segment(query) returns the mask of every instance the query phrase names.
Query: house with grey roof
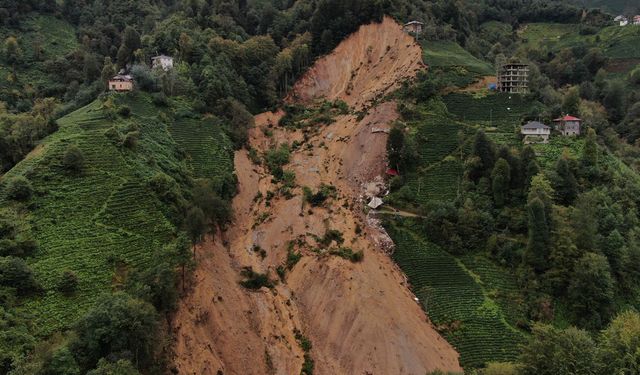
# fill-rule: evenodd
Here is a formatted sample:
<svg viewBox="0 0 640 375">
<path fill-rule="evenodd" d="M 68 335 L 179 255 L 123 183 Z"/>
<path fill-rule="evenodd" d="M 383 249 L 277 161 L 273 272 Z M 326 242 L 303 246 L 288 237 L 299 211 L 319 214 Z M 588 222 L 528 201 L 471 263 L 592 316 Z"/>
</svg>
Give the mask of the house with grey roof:
<svg viewBox="0 0 640 375">
<path fill-rule="evenodd" d="M 551 131 L 551 127 L 537 121 L 531 121 L 521 127 L 521 133 L 524 137 L 523 141 L 525 144 L 536 143 L 547 143 L 549 139 Z"/>
</svg>

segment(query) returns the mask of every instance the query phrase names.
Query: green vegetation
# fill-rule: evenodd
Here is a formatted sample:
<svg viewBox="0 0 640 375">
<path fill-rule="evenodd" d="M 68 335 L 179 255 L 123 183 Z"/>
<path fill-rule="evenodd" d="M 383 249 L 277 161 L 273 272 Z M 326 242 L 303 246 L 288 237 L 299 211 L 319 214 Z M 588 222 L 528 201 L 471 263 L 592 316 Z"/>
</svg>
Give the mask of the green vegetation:
<svg viewBox="0 0 640 375">
<path fill-rule="evenodd" d="M 364 253 L 362 250 L 354 252 L 351 248 L 341 247 L 340 248 L 331 250 L 328 252 L 332 255 L 336 255 L 344 259 L 350 260 L 352 263 L 356 263 L 361 262 L 364 258 Z"/>
<path fill-rule="evenodd" d="M 242 271 L 242 275 L 246 279 L 239 283 L 244 287 L 248 289 L 258 290 L 263 287 L 272 288 L 274 287 L 274 283 L 270 279 L 268 274 L 264 274 L 253 271 L 249 266 Z"/>
<path fill-rule="evenodd" d="M 169 130 L 172 136 L 175 140 L 179 148 L 184 151 L 187 157 L 187 162 L 194 176 L 207 179 L 217 178 L 228 175 L 233 169 L 233 161 L 231 151 L 234 149 L 228 137 L 222 128 L 221 123 L 215 119 L 207 118 L 203 119 L 184 117 L 170 123 Z"/>
<path fill-rule="evenodd" d="M 294 335 L 300 347 L 304 353 L 304 360 L 300 375 L 313 375 L 313 372 L 315 365 L 314 361 L 311 356 L 310 352 L 312 348 L 312 344 L 310 340 L 302 334 L 302 332 L 297 329 L 294 329 Z"/>
<path fill-rule="evenodd" d="M 327 199 L 332 198 L 336 198 L 337 194 L 336 188 L 331 185 L 322 184 L 315 193 L 308 187 L 303 187 L 304 201 L 308 203 L 313 207 L 317 207 L 322 206 Z"/>
<path fill-rule="evenodd" d="M 388 226 L 396 247 L 393 257 L 407 275 L 414 292 L 438 329 L 459 351 L 461 364 L 465 367 L 480 367 L 491 361 L 510 361 L 516 359 L 518 354 L 518 345 L 524 342 L 524 335 L 508 323 L 502 310 L 479 283 L 482 278 L 472 274 L 454 257 L 437 246 L 419 238 L 409 230 L 401 227 L 399 222 Z"/>
<path fill-rule="evenodd" d="M 640 52 L 636 47 L 640 41 L 640 34 L 636 28 L 632 27 L 627 27 L 611 26 L 603 28 L 591 35 L 584 35 L 580 31 L 580 25 L 572 24 L 532 23 L 524 26 L 520 34 L 523 42 L 523 47 L 528 46 L 556 52 L 564 48 L 571 48 L 577 46 L 581 46 L 584 48 L 598 48 L 608 57 L 612 59 L 640 59 Z"/>
<path fill-rule="evenodd" d="M 475 75 L 495 75 L 495 70 L 492 65 L 482 60 L 477 58 L 464 49 L 457 42 L 443 40 L 439 41 L 430 40 L 426 40 L 421 43 L 423 48 L 423 58 L 425 63 L 431 67 L 437 68 L 454 66 L 461 67 Z"/>
<path fill-rule="evenodd" d="M 13 308 L 14 314 L 31 313 L 31 334 L 45 337 L 57 331 L 71 328 L 106 295 L 115 289 L 128 289 L 132 280 L 147 271 L 168 264 L 168 284 L 160 300 L 152 293 L 145 296 L 161 312 L 172 304 L 169 300 L 177 278 L 173 273 L 173 267 L 188 260 L 177 250 L 181 248 L 179 237 L 185 192 L 193 184 L 184 162 L 179 157 L 179 148 L 169 132 L 173 112 L 171 107 L 156 108 L 148 94 L 136 93 L 121 97 L 106 96 L 58 120 L 59 130 L 48 138 L 42 151 L 19 163 L 0 180 L 1 192 L 6 207 L 24 220 L 22 233 L 6 244 L 7 254 L 24 254 L 34 277 L 30 280 L 27 273 L 20 277 L 29 288 L 20 289 L 21 302 Z M 217 177 L 223 179 L 232 172 L 230 149 L 226 140 L 227 153 L 211 161 L 217 165 Z M 117 134 L 138 133 L 135 148 L 126 147 L 125 143 L 114 142 L 104 133 L 108 130 Z M 109 121 L 109 112 L 125 99 L 132 110 L 128 117 Z M 226 141 L 210 136 L 202 142 L 203 147 L 217 148 Z M 130 292 L 136 295 L 138 288 L 158 282 L 158 277 L 140 280 Z M 93 368 L 100 357 L 85 360 L 77 359 L 82 368 Z M 71 169 L 79 172 L 71 174 L 63 172 Z M 37 245 L 36 253 L 28 249 Z M 8 226 L 7 233 L 15 230 Z"/>
</svg>

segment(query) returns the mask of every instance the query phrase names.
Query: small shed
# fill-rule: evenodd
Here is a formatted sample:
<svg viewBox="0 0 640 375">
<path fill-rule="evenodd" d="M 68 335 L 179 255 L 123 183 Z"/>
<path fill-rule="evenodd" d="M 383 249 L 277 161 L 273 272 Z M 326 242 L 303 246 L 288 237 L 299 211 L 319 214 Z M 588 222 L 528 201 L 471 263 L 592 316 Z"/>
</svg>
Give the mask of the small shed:
<svg viewBox="0 0 640 375">
<path fill-rule="evenodd" d="M 633 24 L 636 25 L 640 25 L 640 15 L 635 15 L 633 18 Z"/>
<path fill-rule="evenodd" d="M 109 80 L 108 85 L 108 90 L 113 91 L 119 92 L 132 91 L 133 89 L 133 77 L 130 75 L 117 75 Z"/>
<path fill-rule="evenodd" d="M 376 209 L 384 204 L 384 203 L 381 199 L 377 197 L 373 197 L 369 203 L 368 204 L 369 207 L 373 209 Z"/>
<path fill-rule="evenodd" d="M 386 174 L 390 176 L 398 176 L 400 175 L 398 171 L 396 169 L 390 168 L 386 170 Z"/>
<path fill-rule="evenodd" d="M 423 23 L 419 21 L 415 20 L 407 23 L 403 26 L 403 30 L 408 33 L 419 34 L 423 31 L 423 29 L 424 23 Z"/>
<path fill-rule="evenodd" d="M 167 71 L 173 68 L 173 57 L 165 55 L 160 55 L 158 56 L 152 57 L 152 68 L 155 69 L 159 68 L 165 70 L 163 71 Z"/>
</svg>

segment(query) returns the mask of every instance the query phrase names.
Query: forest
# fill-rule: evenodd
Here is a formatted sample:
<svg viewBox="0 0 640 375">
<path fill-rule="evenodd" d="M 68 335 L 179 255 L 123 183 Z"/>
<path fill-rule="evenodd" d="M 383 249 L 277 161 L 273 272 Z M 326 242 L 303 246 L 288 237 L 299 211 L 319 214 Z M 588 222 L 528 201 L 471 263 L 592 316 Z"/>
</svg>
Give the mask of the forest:
<svg viewBox="0 0 640 375">
<path fill-rule="evenodd" d="M 517 115 L 504 114 L 504 121 L 550 120 L 568 113 L 580 115 L 588 132 L 576 142 L 563 144 L 547 154 L 537 146 L 524 148 L 511 127 L 496 137 L 493 113 L 490 126 L 458 113 L 476 102 L 449 89 L 470 84 L 482 75 L 469 68 L 433 66 L 395 94 L 403 120 L 392 129 L 387 146 L 389 162 L 403 174 L 390 180 L 389 204 L 424 216 L 415 222 L 389 221 L 390 233 L 414 232 L 457 259 L 479 254 L 513 275 L 521 308 L 509 322 L 518 334 L 518 352 L 502 361 L 489 356 L 464 367 L 482 374 L 632 374 L 640 372 L 640 250 L 640 149 L 640 57 L 636 53 L 639 30 L 619 52 L 602 47 L 614 43 L 600 32 L 610 25 L 612 16 L 604 11 L 550 0 L 417 1 L 365 0 L 109 0 L 0 0 L 0 347 L 0 374 L 154 374 L 171 372 L 170 343 L 166 326 L 194 263 L 194 245 L 230 224 L 233 214 L 230 203 L 235 192 L 232 150 L 244 147 L 254 114 L 279 107 L 294 83 L 318 57 L 328 53 L 358 27 L 390 15 L 399 21 L 417 19 L 426 23 L 421 44 L 457 44 L 472 58 L 491 68 L 514 58 L 531 65 L 530 89 Z M 74 264 L 47 275 L 35 255 L 78 250 L 87 243 L 64 243 L 57 232 L 69 234 L 61 223 L 70 210 L 60 208 L 41 186 L 51 185 L 94 199 L 80 179 L 99 173 L 111 176 L 126 169 L 126 180 L 76 221 L 96 221 L 96 228 L 116 226 L 118 220 L 138 221 L 119 199 L 140 193 L 139 209 L 149 213 L 140 232 L 151 231 L 157 240 L 144 242 L 140 233 L 85 237 L 87 242 L 106 238 L 114 247 L 104 257 L 110 273 L 99 276 L 107 281 L 128 262 L 126 281 L 94 299 L 85 298 L 93 286 Z M 577 25 L 575 43 L 549 46 L 535 39 L 534 24 Z M 104 95 L 107 81 L 122 69 L 132 73 L 140 90 L 121 102 Z M 66 316 L 36 320 L 28 311 L 41 300 L 57 312 L 74 297 L 86 304 Z M 443 165 L 435 181 L 456 180 L 457 193 L 435 191 L 426 199 L 416 182 Z M 440 155 L 424 155 L 425 140 L 451 123 Z M 159 53 L 176 57 L 175 69 L 167 72 L 149 69 L 149 59 Z M 44 138 L 55 147 L 55 159 L 45 159 L 43 171 L 28 164 L 39 157 Z M 208 123 L 224 130 L 213 140 L 201 140 Z M 100 132 L 83 134 L 85 124 L 101 124 Z M 172 141 L 151 126 L 164 123 Z M 200 160 L 213 157 L 220 165 L 208 168 Z M 54 214 L 38 211 L 47 204 L 61 209 Z M 625 60 L 622 68 L 609 72 L 611 62 Z M 405 133 L 406 124 L 418 126 L 416 132 Z M 35 239 L 46 234 L 54 246 Z M 172 123 L 188 124 L 188 134 Z M 527 26 L 527 39 L 519 33 Z"/>
</svg>

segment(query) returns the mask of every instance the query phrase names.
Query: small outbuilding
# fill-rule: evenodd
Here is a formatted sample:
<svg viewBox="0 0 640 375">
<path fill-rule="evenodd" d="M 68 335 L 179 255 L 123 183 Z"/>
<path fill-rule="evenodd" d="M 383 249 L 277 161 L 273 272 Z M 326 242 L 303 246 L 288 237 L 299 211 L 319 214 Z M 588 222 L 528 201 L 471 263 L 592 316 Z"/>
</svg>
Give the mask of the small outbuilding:
<svg viewBox="0 0 640 375">
<path fill-rule="evenodd" d="M 159 68 L 165 71 L 171 70 L 173 67 L 173 57 L 165 55 L 161 55 L 153 57 L 152 58 L 152 68 L 155 69 Z"/>
<path fill-rule="evenodd" d="M 415 20 L 407 23 L 403 26 L 403 30 L 408 33 L 419 35 L 423 30 L 424 23 Z"/>
<path fill-rule="evenodd" d="M 524 135 L 524 140 L 523 140 L 525 144 L 536 143 L 547 143 L 550 137 L 551 127 L 548 126 L 537 121 L 531 121 L 521 127 L 521 134 Z"/>
<path fill-rule="evenodd" d="M 390 168 L 386 170 L 386 174 L 390 176 L 398 176 L 400 175 L 398 171 L 396 169 Z"/>
<path fill-rule="evenodd" d="M 554 128 L 560 132 L 564 136 L 576 136 L 580 135 L 581 131 L 581 119 L 568 115 L 553 120 Z"/>
<path fill-rule="evenodd" d="M 640 25 L 640 15 L 635 15 L 633 18 L 633 24 L 636 25 Z"/>
<path fill-rule="evenodd" d="M 384 203 L 381 199 L 377 197 L 373 197 L 369 203 L 368 204 L 369 207 L 373 209 L 376 209 L 383 205 Z"/>
<path fill-rule="evenodd" d="M 132 91 L 133 89 L 133 77 L 130 75 L 119 75 L 121 74 L 115 76 L 108 81 L 108 89 L 111 91 L 121 92 Z"/>
</svg>

